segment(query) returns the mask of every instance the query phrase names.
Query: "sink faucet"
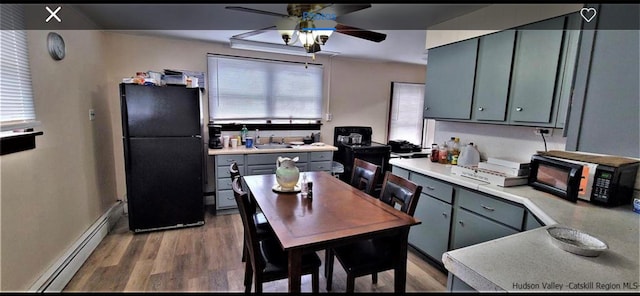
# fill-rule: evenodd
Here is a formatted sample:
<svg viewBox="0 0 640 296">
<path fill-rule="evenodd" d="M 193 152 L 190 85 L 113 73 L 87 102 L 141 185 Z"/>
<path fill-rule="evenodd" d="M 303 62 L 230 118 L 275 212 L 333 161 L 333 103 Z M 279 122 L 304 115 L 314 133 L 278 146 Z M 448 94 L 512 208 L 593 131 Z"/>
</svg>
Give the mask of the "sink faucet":
<svg viewBox="0 0 640 296">
<path fill-rule="evenodd" d="M 269 137 L 269 144 L 284 144 L 284 137 L 282 137 L 280 142 L 274 142 L 274 139 L 275 135 L 273 134 L 272 133 Z"/>
</svg>

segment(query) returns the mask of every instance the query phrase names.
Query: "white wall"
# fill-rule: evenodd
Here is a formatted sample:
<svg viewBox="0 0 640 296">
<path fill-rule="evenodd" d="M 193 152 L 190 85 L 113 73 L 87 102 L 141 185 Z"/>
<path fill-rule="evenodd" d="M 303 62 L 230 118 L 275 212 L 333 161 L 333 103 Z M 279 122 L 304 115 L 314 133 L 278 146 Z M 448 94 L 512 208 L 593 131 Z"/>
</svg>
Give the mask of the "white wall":
<svg viewBox="0 0 640 296">
<path fill-rule="evenodd" d="M 49 30 L 27 31 L 36 117 L 42 123 L 35 130 L 43 131 L 43 135 L 37 136 L 35 149 L 0 156 L 2 186 L 1 191 L 1 258 L 2 282 L 1 291 L 25 291 L 110 207 L 116 202 L 112 131 L 108 101 L 112 99 L 106 96 L 105 63 L 103 52 L 103 33 L 96 31 L 57 30 L 64 38 L 67 50 L 66 57 L 60 61 L 54 60 L 48 55 L 46 41 Z M 95 121 L 89 121 L 89 109 L 95 109 Z"/>
</svg>

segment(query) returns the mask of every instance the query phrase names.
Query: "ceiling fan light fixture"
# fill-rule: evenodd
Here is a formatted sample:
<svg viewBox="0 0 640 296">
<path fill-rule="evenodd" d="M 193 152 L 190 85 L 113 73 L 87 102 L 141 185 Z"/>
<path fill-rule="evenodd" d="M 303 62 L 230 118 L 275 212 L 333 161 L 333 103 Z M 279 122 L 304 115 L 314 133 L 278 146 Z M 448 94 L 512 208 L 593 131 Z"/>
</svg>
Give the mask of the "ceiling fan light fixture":
<svg viewBox="0 0 640 296">
<path fill-rule="evenodd" d="M 317 43 L 313 43 L 313 44 L 309 46 L 305 46 L 305 49 L 307 53 L 313 53 L 320 52 L 321 50 L 320 45 Z"/>
<path fill-rule="evenodd" d="M 305 48 L 308 48 L 316 44 L 314 38 L 313 33 L 310 31 L 299 31 L 298 34 L 300 42 Z"/>
<path fill-rule="evenodd" d="M 283 18 L 278 21 L 276 25 L 276 27 L 284 42 L 288 45 L 295 31 L 297 24 L 297 23 L 296 19 L 289 17 L 287 18 Z"/>
</svg>

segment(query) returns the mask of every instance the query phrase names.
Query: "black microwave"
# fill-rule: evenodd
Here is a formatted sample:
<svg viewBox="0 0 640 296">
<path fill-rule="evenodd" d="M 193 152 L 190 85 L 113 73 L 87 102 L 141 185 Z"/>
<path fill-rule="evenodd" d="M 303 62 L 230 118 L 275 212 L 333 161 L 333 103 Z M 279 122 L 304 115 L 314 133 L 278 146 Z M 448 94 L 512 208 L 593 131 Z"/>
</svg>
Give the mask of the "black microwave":
<svg viewBox="0 0 640 296">
<path fill-rule="evenodd" d="M 606 206 L 615 206 L 628 203 L 631 201 L 639 163 L 632 163 L 616 166 L 612 166 L 584 161 L 539 155 L 533 155 L 531 159 L 528 185 L 536 189 L 558 196 L 575 203 L 579 199 Z"/>
</svg>

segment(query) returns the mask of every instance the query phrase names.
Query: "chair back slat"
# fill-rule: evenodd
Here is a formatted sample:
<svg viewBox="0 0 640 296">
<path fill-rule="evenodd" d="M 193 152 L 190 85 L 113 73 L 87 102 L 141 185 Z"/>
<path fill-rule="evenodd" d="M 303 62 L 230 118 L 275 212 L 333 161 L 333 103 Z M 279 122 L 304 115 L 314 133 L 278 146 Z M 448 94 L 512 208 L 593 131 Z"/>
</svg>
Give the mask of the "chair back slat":
<svg viewBox="0 0 640 296">
<path fill-rule="evenodd" d="M 356 158 L 354 161 L 354 165 L 350 184 L 354 187 L 360 190 L 365 192 L 370 195 L 373 195 L 376 185 L 380 176 L 380 167 L 376 165 L 366 161 Z"/>
<path fill-rule="evenodd" d="M 423 187 L 415 183 L 402 177 L 395 175 L 390 172 L 386 172 L 382 190 L 380 196 L 380 200 L 394 207 L 411 216 L 413 216 Z"/>
</svg>

